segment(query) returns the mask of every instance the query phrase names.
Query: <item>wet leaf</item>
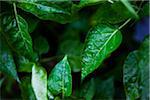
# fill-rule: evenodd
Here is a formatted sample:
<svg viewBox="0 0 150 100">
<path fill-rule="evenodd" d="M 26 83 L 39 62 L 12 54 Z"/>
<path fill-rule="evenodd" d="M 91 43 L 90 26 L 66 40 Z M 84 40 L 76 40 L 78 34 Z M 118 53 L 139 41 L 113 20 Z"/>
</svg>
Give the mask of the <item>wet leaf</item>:
<svg viewBox="0 0 150 100">
<path fill-rule="evenodd" d="M 105 58 L 115 50 L 117 49 L 120 44 L 122 40 L 122 36 L 119 30 L 109 25 L 100 24 L 95 26 L 88 32 L 88 36 L 87 36 L 85 41 L 85 45 L 82 55 L 83 53 L 82 60 L 82 64 L 81 62 L 82 66 L 82 79 L 83 79 L 89 74 L 99 67 L 99 66 Z"/>
<path fill-rule="evenodd" d="M 48 88 L 51 93 L 55 95 L 57 95 L 61 93 L 62 93 L 63 98 L 65 96 L 70 96 L 72 91 L 72 82 L 71 69 L 67 59 L 67 56 L 65 56 L 62 61 L 59 62 L 54 68 L 51 72 L 48 78 Z"/>
<path fill-rule="evenodd" d="M 18 54 L 22 55 L 29 56 L 31 55 L 33 51 L 32 46 L 32 40 L 28 32 L 28 27 L 27 23 L 22 17 L 18 15 L 14 16 L 10 14 L 6 13 L 5 13 L 1 15 L 0 16 L 0 20 L 1 20 L 0 22 L 1 26 L 0 31 L 5 37 L 11 48 L 9 49 L 11 49 Z"/>
<path fill-rule="evenodd" d="M 70 22 L 73 18 L 72 14 L 71 9 L 72 4 L 70 0 L 60 1 L 61 2 L 52 1 L 54 2 L 50 1 L 46 1 L 34 0 L 27 0 L 23 1 L 17 2 L 17 6 L 23 10 L 27 12 L 29 12 L 33 14 L 39 18 L 45 20 L 50 20 L 58 22 L 63 24 L 66 23 Z"/>
</svg>

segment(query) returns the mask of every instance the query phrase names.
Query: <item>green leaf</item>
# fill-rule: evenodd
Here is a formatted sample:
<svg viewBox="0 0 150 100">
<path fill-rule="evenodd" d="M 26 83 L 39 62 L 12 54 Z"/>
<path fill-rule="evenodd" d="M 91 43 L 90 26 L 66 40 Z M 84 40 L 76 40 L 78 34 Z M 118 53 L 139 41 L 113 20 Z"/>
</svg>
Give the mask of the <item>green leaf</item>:
<svg viewBox="0 0 150 100">
<path fill-rule="evenodd" d="M 114 81 L 113 77 L 111 77 L 107 79 L 103 80 L 98 77 L 97 78 L 93 78 L 88 81 L 84 81 L 86 82 L 80 86 L 82 87 L 77 91 L 74 93 L 76 93 L 76 97 L 84 98 L 86 100 L 112 100 L 112 99 L 114 95 L 115 90 L 114 87 Z"/>
<path fill-rule="evenodd" d="M 29 61 L 28 59 L 23 56 L 18 56 L 16 59 L 17 64 L 18 68 L 18 71 L 21 72 L 32 72 L 32 68 L 34 65 L 34 63 Z"/>
<path fill-rule="evenodd" d="M 34 65 L 32 69 L 32 82 L 31 80 L 33 90 L 35 94 L 37 100 L 47 100 L 48 99 L 47 96 L 47 74 L 46 70 L 42 67 L 40 66 Z"/>
<path fill-rule="evenodd" d="M 0 78 L 0 90 L 5 79 L 4 77 L 2 78 Z"/>
<path fill-rule="evenodd" d="M 90 30 L 86 38 L 85 42 L 85 46 L 82 55 L 83 53 L 82 58 L 82 72 L 81 76 L 83 80 L 88 74 L 89 74 L 99 67 L 99 66 L 107 56 L 111 54 L 113 51 L 117 49 L 120 44 L 122 40 L 122 36 L 119 30 L 109 25 L 100 24 L 98 25 L 97 25 Z"/>
<path fill-rule="evenodd" d="M 32 33 L 36 28 L 38 26 L 39 20 L 31 16 L 27 15 L 24 16 L 24 17 L 28 24 L 28 29 L 29 33 Z"/>
<path fill-rule="evenodd" d="M 66 40 L 62 41 L 61 42 L 59 45 L 58 49 L 59 51 L 57 52 L 63 55 L 67 54 L 68 56 L 68 60 L 72 69 L 73 72 L 79 72 L 81 69 L 81 62 L 80 64 L 81 60 L 81 53 L 80 55 L 83 45 L 79 40 L 75 39 L 76 40 L 64 39 Z M 74 49 L 75 48 L 77 49 Z"/>
<path fill-rule="evenodd" d="M 133 8 L 129 1 L 130 0 L 120 0 L 124 5 L 132 14 L 133 16 L 134 14 L 135 18 L 137 18 L 138 20 L 139 17 L 136 12 Z"/>
<path fill-rule="evenodd" d="M 83 45 L 80 41 L 76 40 L 72 40 L 68 39 L 69 40 L 65 40 L 60 43 L 59 48 L 59 53 L 63 54 L 74 55 L 79 56 L 81 52 L 82 46 Z M 74 49 L 75 47 L 76 49 L 77 50 Z"/>
<path fill-rule="evenodd" d="M 53 100 L 54 98 L 54 97 L 50 91 L 48 91 L 48 99 L 51 100 L 52 99 Z"/>
<path fill-rule="evenodd" d="M 63 55 L 67 54 L 69 63 L 73 72 L 79 72 L 81 69 L 81 52 L 83 47 L 83 43 L 81 43 L 80 38 L 80 34 L 79 34 L 82 29 L 83 29 L 85 25 L 82 23 L 85 23 L 81 20 L 77 21 L 76 21 L 70 24 L 69 25 L 62 36 L 61 37 L 58 47 L 58 49 L 57 54 L 59 55 Z M 83 27 L 80 27 L 81 26 Z M 74 49 L 75 48 L 77 49 Z"/>
<path fill-rule="evenodd" d="M 148 2 L 145 4 L 144 5 L 139 14 L 141 18 L 142 17 L 149 16 L 150 14 L 149 10 L 150 10 L 149 8 L 150 2 Z"/>
<path fill-rule="evenodd" d="M 92 78 L 91 80 L 84 84 L 80 90 L 80 97 L 84 97 L 85 99 L 86 100 L 92 100 L 95 94 L 96 90 L 95 86 L 96 88 L 95 84 L 96 86 L 94 79 Z"/>
<path fill-rule="evenodd" d="M 96 79 L 95 80 L 96 90 L 94 98 L 94 100 L 113 100 L 115 90 L 114 85 L 114 79 L 111 77 L 105 80 L 102 80 L 98 78 Z"/>
<path fill-rule="evenodd" d="M 130 53 L 125 61 L 123 71 L 123 76 L 124 74 L 123 79 L 124 85 L 127 98 L 127 99 L 132 100 L 134 100 L 140 98 L 143 100 L 144 99 L 148 99 L 149 93 L 149 89 L 148 91 L 149 84 L 146 83 L 148 83 L 150 79 L 148 75 L 149 73 L 149 62 L 148 58 L 150 55 L 148 47 L 149 49 L 149 40 L 147 37 L 146 40 L 144 42 L 141 46 L 139 50 L 134 51 Z"/>
<path fill-rule="evenodd" d="M 62 61 L 59 62 L 54 68 L 51 72 L 51 73 L 48 78 L 48 88 L 50 92 L 54 95 L 58 95 L 58 94 L 62 93 L 63 98 L 65 96 L 70 96 L 72 91 L 72 79 L 70 66 L 67 60 L 67 56 L 65 56 Z"/>
<path fill-rule="evenodd" d="M 79 56 L 68 56 L 68 60 L 70 64 L 71 68 L 73 72 L 80 72 L 81 70 L 81 57 Z"/>
<path fill-rule="evenodd" d="M 17 6 L 23 10 L 27 12 L 29 12 L 33 14 L 39 18 L 45 20 L 52 20 L 63 24 L 66 23 L 70 22 L 73 19 L 72 16 L 71 8 L 72 4 L 70 0 L 67 0 L 59 2 L 53 1 L 54 2 L 50 1 L 45 1 L 35 0 L 37 1 L 33 0 L 23 0 L 25 1 L 17 2 Z"/>
<path fill-rule="evenodd" d="M 20 87 L 21 91 L 21 95 L 23 100 L 36 100 L 36 98 L 33 91 L 31 84 L 31 80 L 30 77 L 24 77 L 21 81 Z"/>
<path fill-rule="evenodd" d="M 14 92 L 13 85 L 17 82 L 11 77 L 6 77 L 4 82 L 1 88 L 3 92 L 0 93 L 6 93 L 10 92 L 13 93 Z"/>
<path fill-rule="evenodd" d="M 28 73 L 32 72 L 32 66 L 35 64 L 31 62 L 27 62 L 29 63 L 21 63 L 20 62 L 18 71 L 21 72 L 28 72 Z"/>
<path fill-rule="evenodd" d="M 11 77 L 12 77 L 18 81 L 19 83 L 19 78 L 17 74 L 16 67 L 15 62 L 14 64 L 14 60 L 12 54 L 12 53 L 9 48 L 7 44 L 4 39 L 4 37 L 0 37 L 0 70 L 1 72 L 6 74 Z"/>
<path fill-rule="evenodd" d="M 11 48 L 9 49 L 11 49 L 17 53 L 21 55 L 31 56 L 29 55 L 33 52 L 32 47 L 32 40 L 28 32 L 28 26 L 26 22 L 21 16 L 17 15 L 15 17 L 9 14 L 5 13 L 1 15 L 0 16 L 0 21 L 1 19 L 0 24 L 1 24 L 0 31 L 5 37 Z"/>
<path fill-rule="evenodd" d="M 139 92 L 139 88 L 138 79 L 139 81 L 138 72 L 139 70 L 137 66 L 138 66 L 138 58 L 139 60 L 138 55 L 138 51 L 133 51 L 135 52 L 131 52 L 128 56 L 124 64 L 124 68 L 123 72 L 124 76 L 124 80 L 125 90 L 128 96 L 127 98 L 131 98 L 129 99 L 133 100 L 131 99 L 135 99 L 139 98 L 140 94 Z"/>
<path fill-rule="evenodd" d="M 149 47 L 149 43 L 150 37 L 147 37 L 142 44 L 139 49 L 140 55 L 139 53 L 141 60 L 140 58 L 139 65 L 141 73 L 141 82 L 140 80 L 141 88 L 141 92 L 142 90 L 141 95 L 142 100 L 150 98 L 149 97 L 149 91 L 150 93 L 149 88 L 149 84 L 146 84 L 150 81 L 149 70 L 150 68 L 149 63 L 149 59 L 148 59 L 150 56 Z"/>
<path fill-rule="evenodd" d="M 49 48 L 49 45 L 47 41 L 44 37 L 40 36 L 36 38 L 35 37 L 34 44 L 34 48 L 36 52 L 40 55 L 48 52 Z"/>
<path fill-rule="evenodd" d="M 93 14 L 91 19 L 92 23 L 93 24 L 102 23 L 106 23 L 115 24 L 120 23 L 128 19 L 129 18 L 134 18 L 132 15 L 121 2 L 117 1 L 119 2 L 114 2 L 113 4 L 109 3 L 105 3 L 100 5 L 96 12 Z M 111 18 L 110 16 L 111 13 Z"/>
<path fill-rule="evenodd" d="M 83 7 L 97 4 L 101 3 L 107 0 L 80 0 L 79 7 L 83 8 Z"/>
</svg>

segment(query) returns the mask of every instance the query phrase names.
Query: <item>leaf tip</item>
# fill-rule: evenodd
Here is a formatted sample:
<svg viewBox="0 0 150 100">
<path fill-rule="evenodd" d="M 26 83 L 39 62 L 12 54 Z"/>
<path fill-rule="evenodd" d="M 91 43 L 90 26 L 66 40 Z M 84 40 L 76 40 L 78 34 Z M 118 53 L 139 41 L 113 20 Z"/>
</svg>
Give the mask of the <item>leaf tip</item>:
<svg viewBox="0 0 150 100">
<path fill-rule="evenodd" d="M 18 76 L 16 79 L 16 80 L 20 85 L 21 83 L 21 82 Z"/>
<path fill-rule="evenodd" d="M 65 55 L 63 59 L 63 60 L 67 60 L 67 57 L 69 56 Z"/>
</svg>

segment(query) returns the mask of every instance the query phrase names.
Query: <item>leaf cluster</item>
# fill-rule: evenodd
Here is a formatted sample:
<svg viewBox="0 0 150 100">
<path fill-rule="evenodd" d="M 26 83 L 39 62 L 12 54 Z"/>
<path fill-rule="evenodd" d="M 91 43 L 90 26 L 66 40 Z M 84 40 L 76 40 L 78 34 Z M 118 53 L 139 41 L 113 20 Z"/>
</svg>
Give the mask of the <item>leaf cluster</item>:
<svg viewBox="0 0 150 100">
<path fill-rule="evenodd" d="M 123 45 L 125 40 L 131 42 L 132 34 L 129 34 L 129 40 L 125 39 L 129 31 L 124 31 L 129 29 L 139 21 L 146 16 L 149 16 L 149 2 L 144 1 L 114 0 L 82 0 L 78 1 L 64 0 L 19 0 L 13 1 L 1 1 L 0 22 L 0 87 L 3 91 L 1 98 L 16 98 L 27 100 L 48 100 L 75 99 L 92 100 L 107 99 L 109 100 L 121 98 L 125 98 L 131 100 L 140 99 L 145 100 L 149 98 L 149 75 L 148 77 L 149 71 L 149 36 L 145 37 L 145 40 L 139 46 L 133 46 L 134 49 L 127 51 L 123 50 L 121 55 L 118 50 Z M 116 85 L 116 81 L 119 81 L 122 85 L 119 89 Z M 17 90 L 21 91 L 19 95 L 15 94 Z M 114 56 L 115 52 L 119 56 Z M 15 90 L 11 89 L 16 86 Z M 129 47 L 132 43 L 128 43 Z M 11 97 L 7 97 L 7 93 Z M 120 90 L 122 94 L 119 94 Z"/>
</svg>

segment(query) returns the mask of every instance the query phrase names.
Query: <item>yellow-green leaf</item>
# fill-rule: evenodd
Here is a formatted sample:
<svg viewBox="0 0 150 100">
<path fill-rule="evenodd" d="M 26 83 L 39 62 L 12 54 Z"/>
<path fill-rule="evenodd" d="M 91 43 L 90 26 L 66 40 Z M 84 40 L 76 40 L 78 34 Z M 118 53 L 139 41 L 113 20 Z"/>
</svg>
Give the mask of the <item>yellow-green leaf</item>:
<svg viewBox="0 0 150 100">
<path fill-rule="evenodd" d="M 47 96 L 47 74 L 46 70 L 42 67 L 37 65 L 34 65 L 32 69 L 32 79 L 31 83 L 32 81 L 32 86 L 36 97 L 37 99 L 38 100 L 47 100 L 48 99 Z"/>
</svg>

